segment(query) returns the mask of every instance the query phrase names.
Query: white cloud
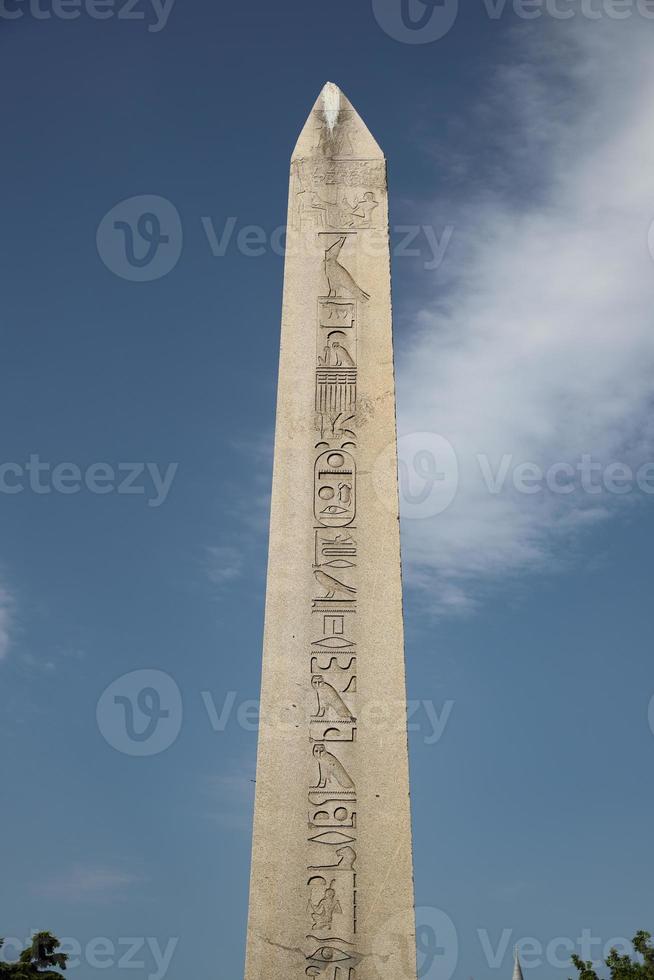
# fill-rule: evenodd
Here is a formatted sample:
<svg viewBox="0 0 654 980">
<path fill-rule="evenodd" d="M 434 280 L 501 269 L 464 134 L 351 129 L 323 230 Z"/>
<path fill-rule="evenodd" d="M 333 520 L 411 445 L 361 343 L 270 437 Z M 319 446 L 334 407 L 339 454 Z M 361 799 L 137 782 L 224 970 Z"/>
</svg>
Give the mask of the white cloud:
<svg viewBox="0 0 654 980">
<path fill-rule="evenodd" d="M 569 496 L 545 491 L 530 495 L 516 492 L 510 478 L 501 494 L 488 493 L 476 456 L 485 453 L 494 471 L 504 455 L 512 455 L 511 465 L 531 461 L 546 469 L 555 462 L 577 465 L 584 453 L 605 464 L 617 460 L 636 465 L 654 457 L 650 409 L 654 376 L 654 262 L 647 246 L 648 229 L 654 217 L 654 66 L 650 23 L 581 22 L 575 26 L 540 23 L 513 48 L 513 61 L 499 68 L 484 101 L 473 112 L 475 138 L 439 179 L 448 192 L 434 205 L 434 224 L 454 223 L 455 235 L 444 267 L 427 282 L 409 341 L 398 352 L 399 432 L 435 431 L 452 443 L 459 461 L 459 488 L 453 504 L 436 518 L 403 521 L 405 564 L 410 582 L 426 588 L 437 611 L 468 612 L 498 583 L 528 571 L 550 571 L 573 560 L 582 532 L 647 498 L 642 493 L 590 495 L 579 489 Z"/>
</svg>

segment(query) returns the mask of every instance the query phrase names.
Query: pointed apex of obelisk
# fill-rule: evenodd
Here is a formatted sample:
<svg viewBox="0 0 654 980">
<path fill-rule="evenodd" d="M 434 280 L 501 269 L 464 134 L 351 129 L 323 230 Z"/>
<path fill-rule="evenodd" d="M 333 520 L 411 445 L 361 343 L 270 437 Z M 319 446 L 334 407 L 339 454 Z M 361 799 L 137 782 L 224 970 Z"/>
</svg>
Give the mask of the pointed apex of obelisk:
<svg viewBox="0 0 654 980">
<path fill-rule="evenodd" d="M 512 980 L 524 980 L 521 966 L 519 956 L 519 951 L 517 945 L 514 949 L 514 965 L 513 976 Z"/>
<path fill-rule="evenodd" d="M 338 121 L 338 117 L 341 109 L 341 103 L 346 101 L 345 97 L 339 88 L 335 83 L 328 81 L 323 87 L 314 108 L 318 107 L 323 109 L 327 125 L 332 132 Z"/>
<path fill-rule="evenodd" d="M 315 157 L 321 159 L 383 159 L 383 153 L 361 118 L 341 89 L 335 83 L 327 81 L 315 102 L 297 142 L 292 156 L 293 160 Z"/>
</svg>

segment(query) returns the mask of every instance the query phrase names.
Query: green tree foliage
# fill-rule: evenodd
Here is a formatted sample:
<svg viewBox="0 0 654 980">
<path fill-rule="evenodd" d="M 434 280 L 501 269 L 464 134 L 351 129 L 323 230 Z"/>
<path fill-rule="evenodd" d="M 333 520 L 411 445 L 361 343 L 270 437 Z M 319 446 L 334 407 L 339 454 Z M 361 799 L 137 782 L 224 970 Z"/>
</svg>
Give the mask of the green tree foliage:
<svg viewBox="0 0 654 980">
<path fill-rule="evenodd" d="M 59 946 L 59 940 L 49 932 L 39 932 L 34 935 L 31 942 L 21 953 L 17 962 L 6 963 L 0 962 L 0 980 L 62 980 L 61 975 L 58 971 L 66 969 L 67 955 L 56 951 Z M 0 938 L 0 948 L 4 944 L 4 940 Z"/>
<path fill-rule="evenodd" d="M 633 959 L 629 954 L 619 955 L 616 949 L 611 949 L 605 962 L 610 972 L 610 980 L 654 980 L 654 946 L 651 942 L 651 934 L 640 930 L 633 939 L 633 946 L 637 955 Z M 578 980 L 600 980 L 593 966 L 592 961 L 584 961 L 576 954 L 571 958 L 578 972 Z"/>
</svg>

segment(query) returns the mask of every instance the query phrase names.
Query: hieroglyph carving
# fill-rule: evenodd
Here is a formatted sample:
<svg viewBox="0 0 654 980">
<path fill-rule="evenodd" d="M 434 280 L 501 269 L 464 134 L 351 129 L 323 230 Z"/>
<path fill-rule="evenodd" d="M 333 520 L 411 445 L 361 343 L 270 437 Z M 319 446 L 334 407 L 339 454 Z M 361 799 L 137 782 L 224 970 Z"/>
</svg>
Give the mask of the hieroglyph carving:
<svg viewBox="0 0 654 980">
<path fill-rule="evenodd" d="M 295 229 L 309 233 L 323 257 L 324 293 L 317 297 L 315 384 L 314 410 L 318 435 L 314 443 L 313 508 L 315 544 L 310 570 L 313 587 L 311 605 L 313 632 L 306 678 L 312 702 L 308 733 L 314 776 L 308 788 L 308 870 L 306 976 L 321 976 L 325 980 L 355 980 L 356 898 L 357 816 L 355 749 L 357 737 L 357 616 L 359 556 L 355 523 L 357 511 L 357 351 L 360 311 L 371 298 L 359 276 L 358 261 L 366 233 L 383 227 L 386 178 L 384 161 L 355 158 L 354 115 L 349 109 L 338 110 L 336 127 L 327 108 L 313 111 L 314 145 L 310 156 L 293 161 L 291 177 L 291 220 Z M 330 874 L 315 874 L 329 868 Z"/>
<path fill-rule="evenodd" d="M 385 186 L 383 164 L 378 161 L 327 161 L 323 164 L 304 161 L 295 164 L 295 216 L 300 225 L 308 223 L 322 243 L 326 294 L 317 298 L 315 392 L 315 410 L 320 439 L 314 446 L 314 532 L 312 621 L 315 621 L 307 679 L 314 699 L 308 728 L 315 776 L 308 789 L 308 860 L 307 942 L 317 946 L 306 950 L 307 976 L 322 976 L 329 980 L 355 980 L 357 909 L 356 871 L 358 814 L 354 764 L 357 739 L 357 609 L 359 556 L 356 536 L 357 360 L 359 308 L 371 298 L 356 276 L 359 235 L 375 224 L 379 192 Z M 324 234 L 330 229 L 343 229 L 346 235 Z M 343 149 L 347 142 L 347 131 L 342 133 Z M 326 964 L 344 964 L 326 971 Z M 328 139 L 321 129 L 320 141 Z M 329 874 L 314 873 L 329 869 Z"/>
<path fill-rule="evenodd" d="M 356 469 L 354 459 L 348 451 L 325 451 L 315 460 L 314 475 L 314 514 L 317 521 L 325 527 L 344 527 L 350 525 L 354 519 L 356 511 Z"/>
<path fill-rule="evenodd" d="M 383 162 L 376 160 L 341 160 L 327 159 L 323 161 L 314 159 L 295 161 L 292 167 L 292 219 L 295 227 L 301 229 L 346 231 L 375 228 L 380 220 L 380 196 L 385 187 L 385 171 Z"/>
</svg>

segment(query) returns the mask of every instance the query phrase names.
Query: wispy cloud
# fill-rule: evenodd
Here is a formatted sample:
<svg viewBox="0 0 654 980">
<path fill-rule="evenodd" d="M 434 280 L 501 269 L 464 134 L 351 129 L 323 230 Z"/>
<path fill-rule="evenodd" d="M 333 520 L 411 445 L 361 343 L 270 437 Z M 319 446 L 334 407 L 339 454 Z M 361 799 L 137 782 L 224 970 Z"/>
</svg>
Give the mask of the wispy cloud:
<svg viewBox="0 0 654 980">
<path fill-rule="evenodd" d="M 52 674 L 61 669 L 75 669 L 86 657 L 86 652 L 71 646 L 55 647 L 39 653 L 38 655 L 28 650 L 22 650 L 18 657 L 17 661 L 24 671 L 33 675 L 42 674 Z"/>
<path fill-rule="evenodd" d="M 203 786 L 203 793 L 209 804 L 203 815 L 226 829 L 231 829 L 249 831 L 251 827 L 255 780 L 255 760 L 248 757 L 240 764 L 234 764 L 232 772 L 224 774 L 213 774 L 206 779 Z"/>
<path fill-rule="evenodd" d="M 271 474 L 273 457 L 274 431 L 271 427 L 269 431 L 252 438 L 232 439 L 232 446 L 246 462 L 247 472 L 248 493 L 244 497 L 240 494 L 236 493 L 230 506 L 231 512 L 248 534 L 255 538 L 259 538 L 267 533 L 270 507 Z"/>
<path fill-rule="evenodd" d="M 242 576 L 246 569 L 262 564 L 259 559 L 253 561 L 252 556 L 263 547 L 267 536 L 270 506 L 270 484 L 274 434 L 271 428 L 269 433 L 255 438 L 232 440 L 230 446 L 241 458 L 240 469 L 245 475 L 241 476 L 239 485 L 225 488 L 226 503 L 222 513 L 221 544 L 206 546 L 206 575 L 219 594 Z"/>
<path fill-rule="evenodd" d="M 87 900 L 105 900 L 121 896 L 127 888 L 142 880 L 139 876 L 125 871 L 103 867 L 77 865 L 70 869 L 46 879 L 35 886 L 35 891 L 47 897 L 70 901 Z"/>
<path fill-rule="evenodd" d="M 400 432 L 437 431 L 453 445 L 459 464 L 459 490 L 446 512 L 426 520 L 404 520 L 405 559 L 409 581 L 425 588 L 435 611 L 470 612 L 493 585 L 525 571 L 550 571 L 575 558 L 575 546 L 586 530 L 646 498 L 641 494 L 584 493 L 518 492 L 511 478 L 517 463 L 532 462 L 546 470 L 556 462 L 577 467 L 584 453 L 605 465 L 616 460 L 636 466 L 654 456 L 654 429 L 650 414 L 654 373 L 654 263 L 648 249 L 648 230 L 654 216 L 654 130 L 651 123 L 654 85 L 651 39 L 625 22 L 585 23 L 578 30 L 556 24 L 521 35 L 512 56 L 498 72 L 483 102 L 474 109 L 476 141 L 460 152 L 441 181 L 447 192 L 434 205 L 434 217 L 457 227 L 447 261 L 436 278 L 426 283 L 408 346 L 399 352 Z M 482 454 L 495 474 L 503 458 L 510 457 L 509 477 L 500 493 L 490 493 L 477 457 Z"/>
<path fill-rule="evenodd" d="M 6 588 L 0 586 L 0 660 L 3 660 L 7 655 L 9 651 L 11 639 L 11 631 L 13 623 L 14 598 Z"/>
<path fill-rule="evenodd" d="M 244 559 L 243 552 L 236 547 L 228 546 L 209 546 L 207 550 L 207 572 L 210 582 L 219 587 L 238 579 L 242 575 L 244 568 Z"/>
</svg>

